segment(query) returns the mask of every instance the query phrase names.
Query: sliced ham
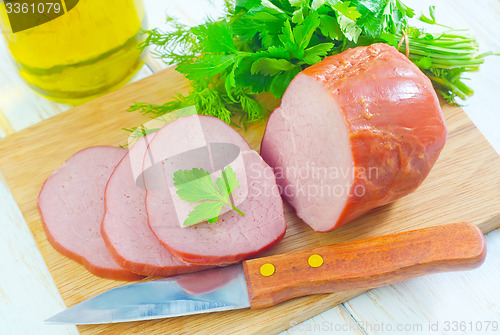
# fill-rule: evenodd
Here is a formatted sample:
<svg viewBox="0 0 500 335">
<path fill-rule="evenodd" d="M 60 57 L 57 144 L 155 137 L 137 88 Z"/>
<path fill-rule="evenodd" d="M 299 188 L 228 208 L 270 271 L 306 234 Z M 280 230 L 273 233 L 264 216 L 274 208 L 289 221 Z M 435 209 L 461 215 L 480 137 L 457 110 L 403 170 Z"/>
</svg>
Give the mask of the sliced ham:
<svg viewBox="0 0 500 335">
<path fill-rule="evenodd" d="M 64 255 L 82 264 L 92 273 L 98 276 L 118 280 L 137 280 L 144 277 L 124 269 L 117 264 L 110 255 L 100 234 L 100 228 L 104 213 L 104 189 L 111 174 L 118 163 L 126 153 L 125 149 L 110 147 L 93 147 L 80 151 L 69 159 L 46 180 L 39 194 L 38 204 L 47 238 L 54 248 Z"/>
<path fill-rule="evenodd" d="M 144 168 L 147 193 L 146 203 L 149 225 L 157 237 L 175 256 L 188 262 L 197 264 L 224 265 L 237 262 L 266 250 L 278 242 L 284 235 L 286 228 L 284 217 L 282 200 L 279 194 L 274 175 L 271 169 L 237 132 L 221 120 L 206 116 L 191 116 L 181 118 L 169 124 L 160 130 L 149 146 L 149 152 L 156 162 L 146 162 Z M 246 185 L 247 194 L 237 206 L 245 215 L 244 217 L 227 207 L 215 223 L 202 222 L 192 226 L 182 227 L 182 218 L 183 202 L 175 198 L 176 193 L 170 189 L 172 170 L 184 165 L 187 170 L 197 166 L 191 166 L 192 157 L 198 157 L 195 163 L 201 164 L 203 155 L 200 147 L 211 147 L 209 157 L 223 156 L 231 161 L 240 184 L 234 191 L 235 198 L 241 197 L 244 188 L 240 185 Z M 147 170 L 160 163 L 160 179 L 149 178 Z M 232 146 L 239 148 L 236 159 L 229 158 L 231 152 L 223 149 Z M 220 165 L 213 170 L 221 170 Z M 213 148 L 220 148 L 219 153 Z M 241 165 L 236 164 L 239 158 Z M 190 156 L 194 152 L 197 156 Z"/>
<path fill-rule="evenodd" d="M 438 99 L 430 81 L 416 66 L 394 48 L 384 44 L 376 44 L 366 47 L 358 47 L 330 57 L 300 73 L 291 83 L 284 95 L 281 105 L 270 117 L 261 146 L 261 155 L 274 170 L 282 195 L 295 209 L 297 214 L 313 229 L 320 232 L 329 231 L 356 218 L 374 208 L 391 202 L 415 190 L 423 181 L 436 161 L 445 143 L 447 130 Z"/>
<path fill-rule="evenodd" d="M 191 265 L 174 257 L 159 241 L 149 227 L 147 217 L 145 203 L 146 193 L 139 175 L 134 175 L 134 170 L 142 171 L 143 159 L 146 153 L 147 145 L 155 134 L 151 134 L 138 141 L 122 159 L 111 176 L 106 187 L 105 196 L 105 214 L 102 223 L 102 235 L 109 250 L 115 261 L 122 267 L 135 273 L 148 276 L 166 277 L 206 269 L 204 266 Z"/>
</svg>

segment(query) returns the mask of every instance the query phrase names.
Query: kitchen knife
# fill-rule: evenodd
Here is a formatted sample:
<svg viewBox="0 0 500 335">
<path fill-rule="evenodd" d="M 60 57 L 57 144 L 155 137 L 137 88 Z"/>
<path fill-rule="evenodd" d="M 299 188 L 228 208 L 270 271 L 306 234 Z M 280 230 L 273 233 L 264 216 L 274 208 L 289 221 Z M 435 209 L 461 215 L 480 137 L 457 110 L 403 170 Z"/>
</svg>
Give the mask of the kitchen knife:
<svg viewBox="0 0 500 335">
<path fill-rule="evenodd" d="M 402 281 L 409 278 L 438 272 L 473 269 L 481 265 L 486 255 L 486 246 L 483 234 L 475 225 L 468 223 L 455 223 L 376 237 L 249 260 L 240 264 L 163 279 L 126 285 L 112 289 L 67 309 L 48 319 L 45 323 L 70 324 L 95 324 L 145 320 L 245 308 L 260 308 L 272 306 L 288 299 L 306 295 L 360 289 L 369 289 Z"/>
</svg>

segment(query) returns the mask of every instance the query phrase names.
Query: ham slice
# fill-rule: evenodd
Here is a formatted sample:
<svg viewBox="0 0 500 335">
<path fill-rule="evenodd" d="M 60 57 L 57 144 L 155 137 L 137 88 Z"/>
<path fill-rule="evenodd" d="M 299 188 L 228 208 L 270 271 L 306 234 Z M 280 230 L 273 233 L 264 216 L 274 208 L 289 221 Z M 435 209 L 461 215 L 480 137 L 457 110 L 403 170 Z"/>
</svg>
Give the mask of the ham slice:
<svg viewBox="0 0 500 335">
<path fill-rule="evenodd" d="M 300 73 L 291 83 L 284 95 L 281 105 L 270 117 L 261 146 L 261 155 L 274 170 L 283 197 L 295 208 L 297 215 L 316 231 L 321 232 L 329 231 L 356 218 L 374 208 L 387 204 L 412 192 L 422 183 L 436 161 L 445 143 L 447 130 L 438 99 L 430 81 L 414 64 L 392 47 L 384 44 L 376 44 L 366 47 L 358 47 L 330 57 Z"/>
<path fill-rule="evenodd" d="M 135 273 L 148 276 L 167 277 L 208 268 L 203 266 L 191 265 L 174 257 L 159 241 L 149 227 L 147 217 L 145 203 L 146 193 L 139 175 L 134 175 L 134 169 L 142 171 L 142 166 L 148 143 L 156 134 L 151 134 L 138 141 L 122 159 L 111 176 L 106 187 L 105 196 L 105 214 L 102 223 L 102 235 L 110 253 L 120 266 Z"/>
<path fill-rule="evenodd" d="M 177 257 L 189 263 L 221 266 L 241 261 L 268 249 L 281 240 L 285 233 L 286 227 L 283 210 L 283 205 L 272 170 L 236 131 L 219 119 L 206 116 L 189 116 L 178 119 L 160 130 L 149 146 L 149 156 L 155 158 L 156 163 L 148 162 L 144 166 L 147 194 L 146 203 L 149 225 L 159 240 Z M 182 227 L 184 203 L 176 197 L 176 191 L 171 188 L 171 170 L 177 171 L 179 166 L 185 166 L 186 170 L 196 167 L 210 169 L 211 164 L 217 172 L 229 164 L 233 167 L 240 183 L 233 194 L 234 198 L 244 199 L 237 206 L 245 215 L 244 217 L 229 208 L 225 208 L 216 223 L 202 222 L 192 226 Z M 204 148 L 212 160 L 207 167 L 203 166 Z M 154 179 L 146 172 L 154 166 L 160 166 Z M 220 157 L 225 163 L 221 167 L 214 157 Z M 232 150 L 237 147 L 236 155 Z"/>
<path fill-rule="evenodd" d="M 43 185 L 38 198 L 38 204 L 47 238 L 54 248 L 64 255 L 82 264 L 92 273 L 101 277 L 118 280 L 137 280 L 144 277 L 124 269 L 117 264 L 110 255 L 100 234 L 101 223 L 104 213 L 104 189 L 111 174 L 118 163 L 126 153 L 125 149 L 110 147 L 91 147 L 77 153 L 65 162 L 62 167 L 53 172 Z"/>
</svg>

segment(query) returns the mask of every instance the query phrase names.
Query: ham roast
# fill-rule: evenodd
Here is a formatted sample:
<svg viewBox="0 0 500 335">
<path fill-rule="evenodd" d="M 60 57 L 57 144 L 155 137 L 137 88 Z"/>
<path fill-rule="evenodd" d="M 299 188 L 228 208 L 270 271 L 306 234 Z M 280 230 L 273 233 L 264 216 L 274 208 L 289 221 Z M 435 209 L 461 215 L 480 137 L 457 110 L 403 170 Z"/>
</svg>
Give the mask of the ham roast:
<svg viewBox="0 0 500 335">
<path fill-rule="evenodd" d="M 366 47 L 358 47 L 327 58 L 297 75 L 286 90 L 280 107 L 275 110 L 270 117 L 261 146 L 261 155 L 274 170 L 282 196 L 295 208 L 297 215 L 316 231 L 321 232 L 329 231 L 356 218 L 372 209 L 389 203 L 414 191 L 425 179 L 438 157 L 447 137 L 447 130 L 437 96 L 429 79 L 410 61 L 393 47 L 383 44 L 376 44 Z"/>
</svg>

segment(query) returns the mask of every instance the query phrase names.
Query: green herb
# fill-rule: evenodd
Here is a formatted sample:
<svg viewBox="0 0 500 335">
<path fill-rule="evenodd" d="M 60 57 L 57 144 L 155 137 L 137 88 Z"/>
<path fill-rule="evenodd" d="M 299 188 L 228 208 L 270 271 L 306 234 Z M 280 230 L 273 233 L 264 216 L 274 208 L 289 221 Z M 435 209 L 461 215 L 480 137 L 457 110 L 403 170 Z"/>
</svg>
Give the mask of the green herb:
<svg viewBox="0 0 500 335">
<path fill-rule="evenodd" d="M 179 170 L 174 173 L 174 185 L 177 189 L 178 196 L 183 200 L 189 202 L 200 202 L 189 214 L 183 225 L 188 226 L 196 224 L 205 221 L 212 223 L 218 222 L 217 221 L 223 206 L 225 205 L 229 206 L 242 216 L 246 216 L 231 203 L 231 194 L 239 184 L 236 178 L 236 174 L 232 168 L 228 166 L 221 172 L 221 177 L 217 178 L 214 184 L 211 178 L 210 173 L 200 168 L 194 168 L 191 170 Z"/>
<path fill-rule="evenodd" d="M 455 30 L 448 30 L 439 34 L 434 34 L 426 33 L 420 29 L 410 28 L 407 32 L 408 41 L 410 50 L 409 59 L 413 61 L 433 82 L 437 90 L 450 102 L 454 102 L 456 97 L 464 100 L 471 96 L 473 92 L 464 82 L 463 74 L 467 72 L 479 70 L 479 66 L 484 62 L 484 57 L 493 53 L 486 53 L 478 55 L 478 45 L 474 38 L 468 35 L 467 32 Z M 400 51 L 404 52 L 405 45 L 401 45 Z"/>
<path fill-rule="evenodd" d="M 222 18 L 193 27 L 184 26 L 169 18 L 171 32 L 162 32 L 156 29 L 146 32 L 147 36 L 143 46 L 155 46 L 155 55 L 169 64 L 178 64 L 177 69 L 191 81 L 192 89 L 188 95 L 181 95 L 163 105 L 136 104 L 129 109 L 156 116 L 194 104 L 201 113 L 215 116 L 230 124 L 233 116 L 239 115 L 242 123 L 259 121 L 268 115 L 268 111 L 255 100 L 255 95 L 264 92 L 269 92 L 279 99 L 293 78 L 302 70 L 326 57 L 343 51 L 348 48 L 382 42 L 398 47 L 399 42 L 407 38 L 409 44 L 403 43 L 398 49 L 404 53 L 409 52 L 409 58 L 429 76 L 441 93 L 451 101 L 456 97 L 465 99 L 474 93 L 463 81 L 465 73 L 477 70 L 487 54 L 478 55 L 477 42 L 464 31 L 448 29 L 440 34 L 432 34 L 409 26 L 408 19 L 414 16 L 414 11 L 398 0 L 237 0 L 233 2 L 227 1 L 225 14 Z M 439 25 L 435 19 L 433 6 L 428 16 L 422 15 L 419 19 L 429 25 Z"/>
</svg>

